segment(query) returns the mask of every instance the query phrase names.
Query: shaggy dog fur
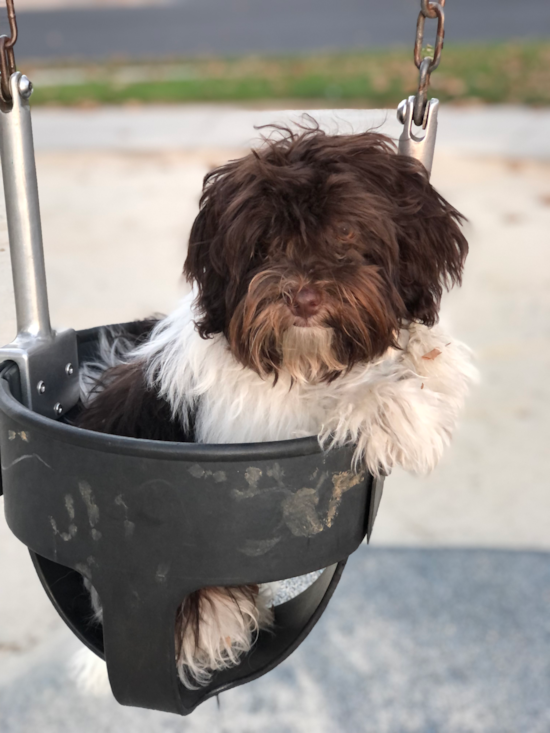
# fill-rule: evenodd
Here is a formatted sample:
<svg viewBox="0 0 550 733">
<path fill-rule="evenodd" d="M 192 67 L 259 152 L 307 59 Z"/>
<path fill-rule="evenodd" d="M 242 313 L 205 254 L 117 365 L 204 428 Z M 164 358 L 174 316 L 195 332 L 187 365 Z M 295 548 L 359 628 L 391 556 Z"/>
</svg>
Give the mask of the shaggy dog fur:
<svg viewBox="0 0 550 733">
<path fill-rule="evenodd" d="M 468 246 L 460 228 L 462 217 L 431 185 L 425 169 L 414 159 L 398 155 L 389 139 L 378 133 L 328 136 L 317 128 L 297 131 L 279 130 L 258 149 L 211 172 L 205 178 L 199 213 L 192 229 L 184 272 L 194 289 L 173 313 L 156 324 L 147 340 L 126 353 L 103 353 L 103 363 L 87 370 L 82 428 L 133 437 L 218 443 L 278 440 L 316 434 L 324 448 L 355 443 L 355 466 L 366 465 L 372 474 L 388 473 L 396 463 L 421 475 L 433 469 L 450 439 L 473 372 L 467 349 L 436 326 L 443 288 L 460 283 Z M 253 642 L 258 629 L 269 626 L 272 612 L 258 585 L 241 588 L 206 588 L 184 599 L 176 622 L 176 657 L 181 679 L 189 686 L 208 683 L 213 670 L 233 665 Z M 89 383 L 95 369 L 102 373 Z"/>
</svg>

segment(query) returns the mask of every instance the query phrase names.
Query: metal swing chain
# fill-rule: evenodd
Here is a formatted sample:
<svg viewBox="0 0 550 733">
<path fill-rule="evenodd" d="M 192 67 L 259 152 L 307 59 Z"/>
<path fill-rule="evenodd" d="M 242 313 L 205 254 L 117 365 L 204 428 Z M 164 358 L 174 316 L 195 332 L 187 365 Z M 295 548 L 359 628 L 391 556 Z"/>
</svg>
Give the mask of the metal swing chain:
<svg viewBox="0 0 550 733">
<path fill-rule="evenodd" d="M 439 65 L 444 42 L 445 28 L 445 17 L 444 12 L 445 0 L 439 0 L 435 2 L 428 0 L 421 0 L 421 9 L 417 20 L 414 56 L 415 65 L 419 70 L 419 77 L 418 90 L 415 98 L 413 114 L 413 120 L 416 126 L 423 126 L 427 105 L 427 95 L 431 74 Z M 424 32 L 426 18 L 437 19 L 436 39 L 433 53 L 433 57 L 429 56 L 422 57 L 422 50 L 424 46 Z"/>
<path fill-rule="evenodd" d="M 21 400 L 25 406 L 41 415 L 58 418 L 76 404 L 79 397 L 78 378 L 78 352 L 75 332 L 71 329 L 53 330 L 50 323 L 36 171 L 29 99 L 33 90 L 30 80 L 16 70 L 13 47 L 17 39 L 17 28 L 13 0 L 7 0 L 10 35 L 0 35 L 0 154 L 14 287 L 17 335 L 11 343 L 0 349 L 0 362 L 6 361 L 15 362 L 18 368 L 21 387 Z"/>
<path fill-rule="evenodd" d="M 10 35 L 0 35 L 0 96 L 5 103 L 9 103 L 12 98 L 9 82 L 11 75 L 16 71 L 16 67 L 13 47 L 17 41 L 18 33 L 14 4 L 14 0 L 6 0 L 8 19 L 10 31 Z"/>
</svg>

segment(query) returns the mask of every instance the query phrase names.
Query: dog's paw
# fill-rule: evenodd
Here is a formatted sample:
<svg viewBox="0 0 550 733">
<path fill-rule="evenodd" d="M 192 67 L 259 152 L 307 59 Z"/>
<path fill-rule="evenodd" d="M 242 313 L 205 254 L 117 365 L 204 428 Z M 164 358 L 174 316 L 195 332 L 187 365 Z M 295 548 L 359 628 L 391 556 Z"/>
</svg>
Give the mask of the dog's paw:
<svg viewBox="0 0 550 733">
<path fill-rule="evenodd" d="M 355 443 L 354 468 L 366 466 L 373 475 L 388 474 L 395 465 L 399 464 L 408 471 L 419 474 L 429 473 L 437 464 L 450 441 L 457 417 L 457 404 L 446 395 L 425 388 L 424 379 L 411 373 L 407 378 L 380 384 L 344 404 L 338 405 L 338 412 L 327 421 L 319 437 L 322 445 L 327 448 L 351 443 Z"/>
<path fill-rule="evenodd" d="M 446 404 L 435 392 L 418 400 L 411 399 L 404 403 L 387 404 L 384 413 L 380 415 L 378 420 L 369 422 L 368 429 L 359 433 L 354 459 L 357 464 L 364 463 L 373 475 L 388 474 L 396 464 L 413 474 L 425 475 L 431 472 L 437 465 L 445 450 L 450 444 L 455 421 L 454 413 L 446 409 Z"/>
<path fill-rule="evenodd" d="M 176 644 L 178 673 L 184 685 L 191 689 L 208 684 L 214 671 L 231 667 L 239 663 L 240 657 L 252 647 L 260 629 L 266 629 L 272 625 L 273 617 L 269 596 L 259 591 L 258 586 L 245 586 L 243 587 L 211 587 L 197 591 L 186 598 L 179 610 L 176 631 Z"/>
</svg>

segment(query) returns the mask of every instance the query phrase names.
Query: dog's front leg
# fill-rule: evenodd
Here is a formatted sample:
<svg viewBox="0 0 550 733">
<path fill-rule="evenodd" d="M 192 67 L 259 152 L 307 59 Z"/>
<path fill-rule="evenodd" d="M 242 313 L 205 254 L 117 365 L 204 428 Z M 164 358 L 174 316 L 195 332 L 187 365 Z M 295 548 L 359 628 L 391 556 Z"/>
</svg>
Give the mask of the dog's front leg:
<svg viewBox="0 0 550 733">
<path fill-rule="evenodd" d="M 436 466 L 445 448 L 449 445 L 469 384 L 476 377 L 476 371 L 471 362 L 470 352 L 461 344 L 450 339 L 438 326 L 432 329 L 414 323 L 410 328 L 409 343 L 398 359 L 388 366 L 387 375 L 379 368 L 380 378 L 343 391 L 342 395 L 324 426 L 320 438 L 323 445 L 334 446 L 352 442 L 357 444 L 355 459 L 356 465 L 364 462 L 372 474 L 388 473 L 396 463 L 413 473 L 426 474 Z"/>
</svg>

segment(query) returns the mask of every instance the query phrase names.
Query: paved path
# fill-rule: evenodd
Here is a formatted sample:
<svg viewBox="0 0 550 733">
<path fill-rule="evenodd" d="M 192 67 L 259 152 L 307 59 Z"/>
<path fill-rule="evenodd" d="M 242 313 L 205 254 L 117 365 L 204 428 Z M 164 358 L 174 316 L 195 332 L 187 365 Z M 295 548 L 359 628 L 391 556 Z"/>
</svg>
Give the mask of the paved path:
<svg viewBox="0 0 550 733">
<path fill-rule="evenodd" d="M 472 395 L 451 451 L 429 479 L 415 479 L 397 470 L 388 481 L 371 548 L 363 547 L 352 557 L 336 595 L 318 629 L 289 661 L 263 680 L 223 696 L 220 712 L 212 701 L 184 721 L 167 715 L 120 708 L 110 699 L 97 700 L 77 695 L 67 674 L 67 661 L 78 645 L 49 604 L 35 576 L 26 551 L 0 522 L 0 733 L 112 733 L 127 730 L 151 733 L 178 731 L 310 733 L 546 733 L 550 730 L 549 609 L 550 595 L 550 476 L 549 297 L 550 163 L 548 112 L 504 108 L 444 109 L 432 182 L 467 216 L 471 251 L 463 288 L 445 299 L 444 311 L 453 331 L 476 350 L 483 382 Z M 169 310 L 177 297 L 185 236 L 196 212 L 201 179 L 208 168 L 238 155 L 256 134 L 252 124 L 283 118 L 285 113 L 206 107 L 150 107 L 86 112 L 37 109 L 34 115 L 39 179 L 53 322 L 81 327 Z M 10 293 L 4 216 L 0 209 L 0 341 L 9 338 Z M 360 129 L 388 117 L 388 132 L 396 133 L 393 113 L 338 111 L 338 122 L 325 113 L 324 123 Z"/>
<path fill-rule="evenodd" d="M 418 5 L 417 0 L 299 0 L 182 0 L 177 3 L 159 7 L 68 9 L 19 13 L 20 39 L 17 46 L 18 58 L 50 59 L 71 57 L 84 59 L 125 58 L 158 58 L 172 56 L 290 53 L 356 49 L 413 43 Z M 512 38 L 548 38 L 550 34 L 550 5 L 544 0 L 483 0 L 451 0 L 447 6 L 447 42 L 460 42 L 498 40 Z"/>
<path fill-rule="evenodd" d="M 290 111 L 245 109 L 236 106 L 206 105 L 151 105 L 138 107 L 112 106 L 86 110 L 41 107 L 33 110 L 35 143 L 38 151 L 121 151 L 162 152 L 244 148 L 257 141 L 262 133 L 255 128 L 270 124 L 297 121 L 308 122 L 304 115 L 310 115 L 332 132 L 357 132 L 382 126 L 385 133 L 397 139 L 402 129 L 396 118 L 394 110 L 294 110 Z M 438 148 L 457 155 L 492 156 L 527 159 L 550 160 L 550 110 L 500 106 L 459 107 L 443 106 L 439 114 Z"/>
</svg>

